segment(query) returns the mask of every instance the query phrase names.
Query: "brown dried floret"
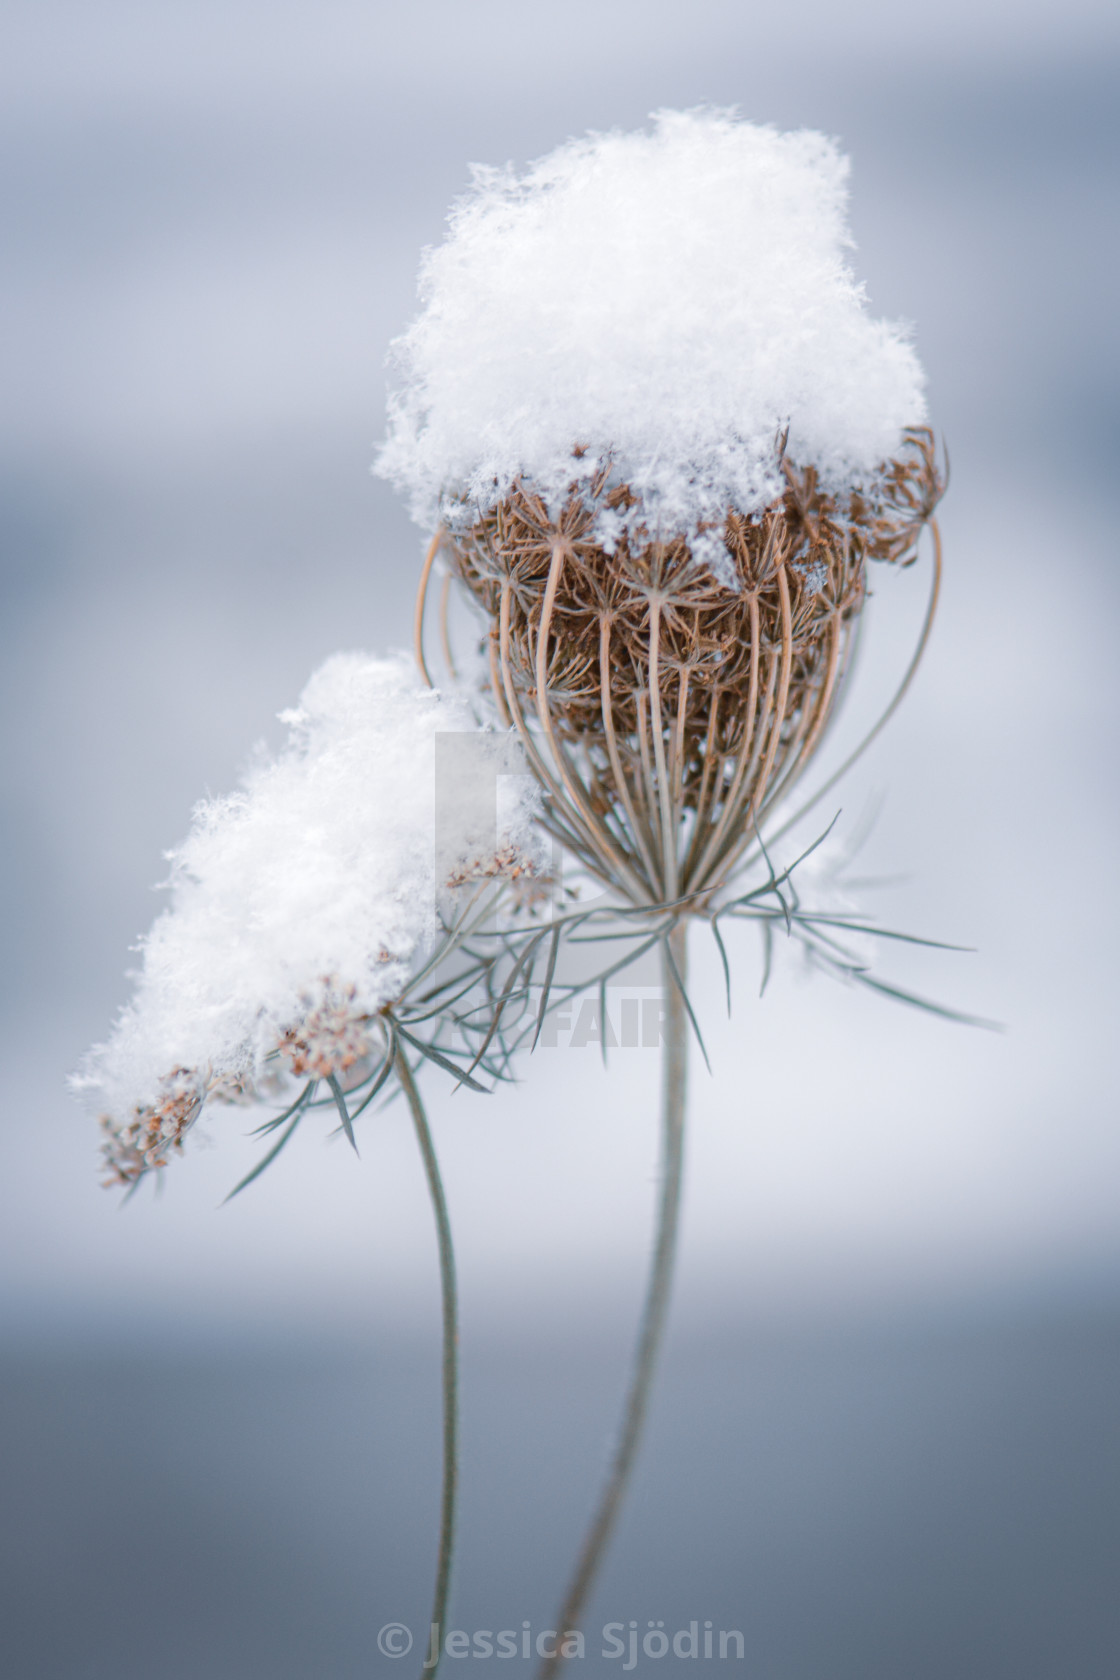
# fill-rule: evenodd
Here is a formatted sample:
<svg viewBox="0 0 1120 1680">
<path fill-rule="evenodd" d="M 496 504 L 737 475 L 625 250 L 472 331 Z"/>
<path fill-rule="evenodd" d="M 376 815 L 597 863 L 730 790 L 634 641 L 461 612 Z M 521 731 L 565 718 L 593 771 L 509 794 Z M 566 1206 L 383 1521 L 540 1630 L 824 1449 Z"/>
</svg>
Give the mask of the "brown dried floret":
<svg viewBox="0 0 1120 1680">
<path fill-rule="evenodd" d="M 869 561 L 908 565 L 943 489 L 928 428 L 908 431 L 902 449 L 869 487 L 842 498 L 821 490 L 815 470 L 784 461 L 786 493 L 755 516 L 729 511 L 722 535 L 738 587 L 730 588 L 694 557 L 685 538 L 662 541 L 631 517 L 611 554 L 594 534 L 603 507 L 629 514 L 638 504 L 629 486 L 612 484 L 607 466 L 555 516 L 529 486 L 519 483 L 470 529 L 445 536 L 454 573 L 488 613 L 491 682 L 502 717 L 516 727 L 550 796 L 549 825 L 595 872 L 647 902 L 707 891 L 724 878 L 758 823 L 805 769 L 832 712 L 866 594 Z"/>
<path fill-rule="evenodd" d="M 377 1052 L 370 1015 L 360 1010 L 356 1003 L 356 987 L 325 978 L 322 993 L 316 998 L 306 998 L 306 1012 L 281 1035 L 279 1048 L 296 1076 L 329 1079 L 367 1068 Z M 386 952 L 383 960 L 392 960 Z"/>
<path fill-rule="evenodd" d="M 448 887 L 458 887 L 470 882 L 498 879 L 514 882 L 535 877 L 538 873 L 533 862 L 517 846 L 507 845 L 484 857 L 467 864 L 458 866 L 450 872 L 445 883 Z"/>
<path fill-rule="evenodd" d="M 184 1137 L 199 1114 L 206 1097 L 206 1082 L 194 1070 L 177 1069 L 163 1081 L 163 1092 L 157 1103 L 137 1106 L 128 1120 L 122 1122 L 107 1114 L 99 1118 L 104 1137 L 102 1152 L 109 1175 L 103 1182 L 108 1186 L 133 1184 L 146 1172 L 165 1167 L 172 1152 L 181 1153 Z"/>
</svg>

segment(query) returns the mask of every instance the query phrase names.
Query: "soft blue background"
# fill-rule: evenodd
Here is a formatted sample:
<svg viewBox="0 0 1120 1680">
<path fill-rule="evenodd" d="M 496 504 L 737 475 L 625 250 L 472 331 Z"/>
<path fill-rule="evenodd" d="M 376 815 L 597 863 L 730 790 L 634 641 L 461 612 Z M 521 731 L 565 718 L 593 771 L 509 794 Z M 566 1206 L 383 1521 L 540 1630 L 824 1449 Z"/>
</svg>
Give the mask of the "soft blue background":
<svg viewBox="0 0 1120 1680">
<path fill-rule="evenodd" d="M 919 688 L 841 799 L 850 829 L 876 794 L 887 796 L 860 871 L 904 877 L 872 901 L 888 922 L 980 948 L 972 957 L 893 954 L 888 973 L 1009 1026 L 1002 1036 L 968 1032 L 784 971 L 760 1006 L 756 949 L 743 943 L 730 1026 L 709 955 L 696 955 L 715 1076 L 696 1075 L 683 1265 L 673 1344 L 640 1487 L 602 1592 L 602 1614 L 747 1627 L 751 1680 L 1115 1674 L 1120 1276 L 1115 1078 L 1115 470 L 1119 417 L 1116 200 L 1120 26 L 1106 5 L 570 5 L 8 1 L 0 29 L 2 252 L 5 938 L 0 1266 L 11 1484 L 6 1630 L 12 1676 L 233 1680 L 379 1673 L 372 1635 L 382 1620 L 423 1620 L 433 1512 L 434 1307 L 430 1221 L 407 1129 L 395 1112 L 369 1124 L 361 1165 L 311 1136 L 230 1209 L 216 1204 L 251 1159 L 235 1115 L 123 1215 L 96 1183 L 91 1125 L 67 1100 L 61 1080 L 125 996 L 126 951 L 158 905 L 149 889 L 200 792 L 221 791 L 326 653 L 406 642 L 421 537 L 367 467 L 383 410 L 385 349 L 412 309 L 415 267 L 472 161 L 526 160 L 588 126 L 635 125 L 660 104 L 735 103 L 751 118 L 836 133 L 852 156 L 856 263 L 878 312 L 912 319 L 953 465 L 945 610 Z M 470 1368 L 460 1627 L 544 1624 L 611 1428 L 652 1203 L 654 1061 L 637 1053 L 604 1076 L 593 1052 L 554 1052 L 510 1098 L 432 1097 L 462 1254 Z M 923 582 L 882 579 L 850 732 L 903 664 Z"/>
</svg>

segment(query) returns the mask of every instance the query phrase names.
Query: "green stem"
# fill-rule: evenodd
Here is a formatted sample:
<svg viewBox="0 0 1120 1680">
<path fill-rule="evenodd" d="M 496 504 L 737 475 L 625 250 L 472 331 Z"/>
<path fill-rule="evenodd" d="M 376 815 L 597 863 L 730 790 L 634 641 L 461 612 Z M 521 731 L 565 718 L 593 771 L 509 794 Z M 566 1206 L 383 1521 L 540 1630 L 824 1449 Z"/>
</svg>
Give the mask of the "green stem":
<svg viewBox="0 0 1120 1680">
<path fill-rule="evenodd" d="M 538 1680 L 549 1680 L 561 1667 L 564 1634 L 578 1630 L 593 1586 L 621 1510 L 639 1446 L 668 1309 L 676 1249 L 682 1184 L 689 1025 L 682 988 L 687 982 L 687 922 L 683 920 L 675 926 L 668 937 L 680 982 L 678 987 L 666 956 L 662 957 L 662 979 L 667 1002 L 666 1036 L 663 1050 L 661 1094 L 661 1191 L 655 1240 L 629 1389 L 624 1407 L 619 1438 L 595 1515 L 588 1531 L 556 1625 L 558 1634 L 556 1654 L 543 1662 Z"/>
<path fill-rule="evenodd" d="M 443 1454 L 438 1559 L 430 1622 L 434 1635 L 434 1662 L 421 1668 L 421 1680 L 433 1680 L 438 1667 L 450 1588 L 453 1555 L 458 1462 L 457 1447 L 458 1417 L 458 1316 L 456 1270 L 448 1210 L 436 1154 L 426 1115 L 408 1060 L 398 1042 L 395 1055 L 395 1067 L 411 1113 L 424 1165 L 437 1230 L 442 1302 L 442 1428 Z"/>
</svg>

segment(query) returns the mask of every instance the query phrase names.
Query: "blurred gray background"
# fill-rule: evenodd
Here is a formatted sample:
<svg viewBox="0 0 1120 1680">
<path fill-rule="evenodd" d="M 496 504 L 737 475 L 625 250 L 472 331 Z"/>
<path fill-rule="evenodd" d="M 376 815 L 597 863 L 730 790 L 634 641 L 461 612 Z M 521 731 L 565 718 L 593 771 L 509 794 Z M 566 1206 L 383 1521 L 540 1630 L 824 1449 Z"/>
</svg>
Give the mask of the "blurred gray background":
<svg viewBox="0 0 1120 1680">
<path fill-rule="evenodd" d="M 782 967 L 760 1004 L 756 947 L 736 948 L 736 1013 L 728 1024 L 710 951 L 694 959 L 715 1072 L 695 1074 L 682 1269 L 665 1369 L 636 1490 L 590 1618 L 743 1629 L 750 1680 L 1104 1680 L 1120 1671 L 1120 1153 L 1116 1120 L 1115 469 L 1120 423 L 1116 202 L 1120 21 L 1106 4 L 774 5 L 306 0 L 7 0 L 0 23 L 3 657 L 5 928 L 0 1276 L 3 1377 L 0 1671 L 17 1680 L 325 1680 L 410 1671 L 377 1655 L 377 1628 L 426 1617 L 436 1504 L 437 1312 L 430 1218 L 405 1119 L 394 1110 L 367 1123 L 361 1163 L 310 1133 L 231 1207 L 217 1205 L 254 1157 L 237 1114 L 212 1122 L 158 1197 L 118 1206 L 97 1184 L 93 1128 L 66 1096 L 63 1077 L 125 999 L 129 947 L 159 907 L 151 889 L 199 794 L 224 790 L 324 655 L 405 644 L 422 537 L 367 467 L 382 425 L 385 349 L 411 313 L 416 265 L 474 160 L 523 162 L 587 127 L 636 126 L 658 105 L 735 104 L 750 118 L 835 133 L 852 156 L 856 262 L 877 312 L 913 321 L 952 465 L 944 613 L 909 704 L 835 802 L 848 833 L 882 799 L 858 872 L 891 878 L 867 903 L 888 924 L 977 947 L 977 955 L 889 952 L 888 976 L 1008 1025 L 999 1035 L 952 1026 Z M 654 1176 L 656 1058 L 622 1051 L 607 1075 L 593 1049 L 543 1052 L 517 1091 L 485 1100 L 430 1087 L 461 1255 L 466 1344 L 464 1505 L 456 1625 L 545 1628 L 610 1441 L 648 1238 Z M 880 579 L 847 740 L 904 665 L 925 579 Z M 594 1637 L 576 1674 L 618 1672 Z"/>
</svg>

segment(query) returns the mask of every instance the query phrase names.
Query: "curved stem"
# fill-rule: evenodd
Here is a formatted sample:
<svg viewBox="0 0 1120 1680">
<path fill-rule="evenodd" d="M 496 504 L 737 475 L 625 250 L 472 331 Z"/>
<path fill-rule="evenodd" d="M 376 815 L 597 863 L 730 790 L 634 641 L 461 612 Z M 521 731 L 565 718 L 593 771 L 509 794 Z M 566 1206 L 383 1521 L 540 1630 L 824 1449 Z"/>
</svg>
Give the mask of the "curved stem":
<svg viewBox="0 0 1120 1680">
<path fill-rule="evenodd" d="M 649 640 L 649 687 L 652 742 L 657 775 L 661 828 L 662 871 L 662 891 L 665 901 L 675 901 L 678 891 L 677 845 L 677 828 L 665 752 L 660 691 L 660 632 L 661 598 L 655 595 L 651 601 Z"/>
<path fill-rule="evenodd" d="M 423 641 L 424 619 L 427 594 L 434 562 L 445 533 L 441 526 L 433 537 L 427 551 L 420 579 L 414 613 L 414 654 L 423 678 L 430 688 L 434 686 L 424 654 Z"/>
<path fill-rule="evenodd" d="M 446 1621 L 453 1553 L 457 1479 L 458 1316 L 456 1270 L 449 1217 L 439 1167 L 426 1114 L 408 1060 L 398 1042 L 394 1056 L 396 1071 L 410 1110 L 423 1161 L 437 1229 L 442 1303 L 442 1365 L 443 1463 L 437 1568 L 430 1622 L 433 1630 L 435 1660 L 431 1667 L 421 1666 L 421 1680 L 433 1680 L 439 1665 L 440 1640 Z"/>
<path fill-rule="evenodd" d="M 738 809 L 739 792 L 746 776 L 748 787 L 764 734 L 766 718 L 771 701 L 776 669 L 776 662 L 771 658 L 762 716 L 758 715 L 758 700 L 761 651 L 760 613 L 757 593 L 751 595 L 749 603 L 750 625 L 750 676 L 748 698 L 743 720 L 743 735 L 730 786 L 723 790 L 723 766 L 721 757 L 717 794 L 722 794 L 722 808 L 715 814 L 718 798 L 713 798 L 711 831 L 705 836 L 698 819 L 693 839 L 696 849 L 702 848 L 697 862 L 690 856 L 688 874 L 689 885 L 701 875 L 714 851 L 721 842 L 732 812 Z"/>
<path fill-rule="evenodd" d="M 447 671 L 453 682 L 458 682 L 459 676 L 451 647 L 448 617 L 451 589 L 454 580 L 452 572 L 448 569 L 443 579 L 440 595 L 439 613 L 440 644 Z"/>
<path fill-rule="evenodd" d="M 557 541 L 554 545 L 537 634 L 535 668 L 537 716 L 570 807 L 588 834 L 591 852 L 600 859 L 600 873 L 609 878 L 614 870 L 635 895 L 637 902 L 649 901 L 647 890 L 615 843 L 610 829 L 598 821 L 588 802 L 578 776 L 569 763 L 562 744 L 556 733 L 548 700 L 548 643 L 558 590 L 569 549 L 563 541 Z M 671 899 L 676 895 L 671 891 L 664 896 Z"/>
<path fill-rule="evenodd" d="M 668 1309 L 676 1249 L 682 1184 L 689 1022 L 682 988 L 687 984 L 687 921 L 679 921 L 668 936 L 670 951 L 662 957 L 662 977 L 667 1003 L 661 1081 L 661 1189 L 656 1235 L 630 1384 L 624 1407 L 620 1434 L 603 1491 L 556 1624 L 558 1635 L 556 1654 L 544 1660 L 538 1680 L 549 1680 L 561 1667 L 564 1635 L 579 1629 L 586 1605 L 621 1510 L 639 1446 Z"/>
<path fill-rule="evenodd" d="M 610 614 L 604 611 L 600 617 L 599 659 L 601 704 L 604 734 L 615 784 L 629 823 L 632 835 L 646 869 L 651 891 L 656 887 L 657 871 L 652 852 L 648 844 L 644 823 L 640 823 L 631 797 L 628 780 L 622 765 L 613 716 L 613 702 L 611 690 L 611 656 L 610 647 L 612 623 Z"/>
<path fill-rule="evenodd" d="M 551 822 L 545 825 L 578 857 L 592 868 L 596 868 L 596 851 L 594 837 L 590 835 L 579 810 L 567 799 L 564 787 L 556 778 L 542 756 L 523 712 L 512 674 L 510 620 L 512 585 L 507 577 L 502 586 L 499 610 L 499 637 L 498 650 L 500 665 L 490 664 L 495 682 L 500 669 L 501 689 L 495 688 L 495 693 L 503 695 L 505 706 L 532 769 L 552 802 Z"/>
<path fill-rule="evenodd" d="M 937 519 L 932 517 L 927 521 L 934 547 L 933 567 L 928 604 L 916 647 L 899 686 L 885 709 L 854 750 L 807 802 L 770 834 L 769 841 L 771 845 L 788 832 L 842 779 L 872 744 L 893 716 L 909 689 L 920 665 L 929 641 L 939 602 L 943 565 L 942 543 Z"/>
</svg>

